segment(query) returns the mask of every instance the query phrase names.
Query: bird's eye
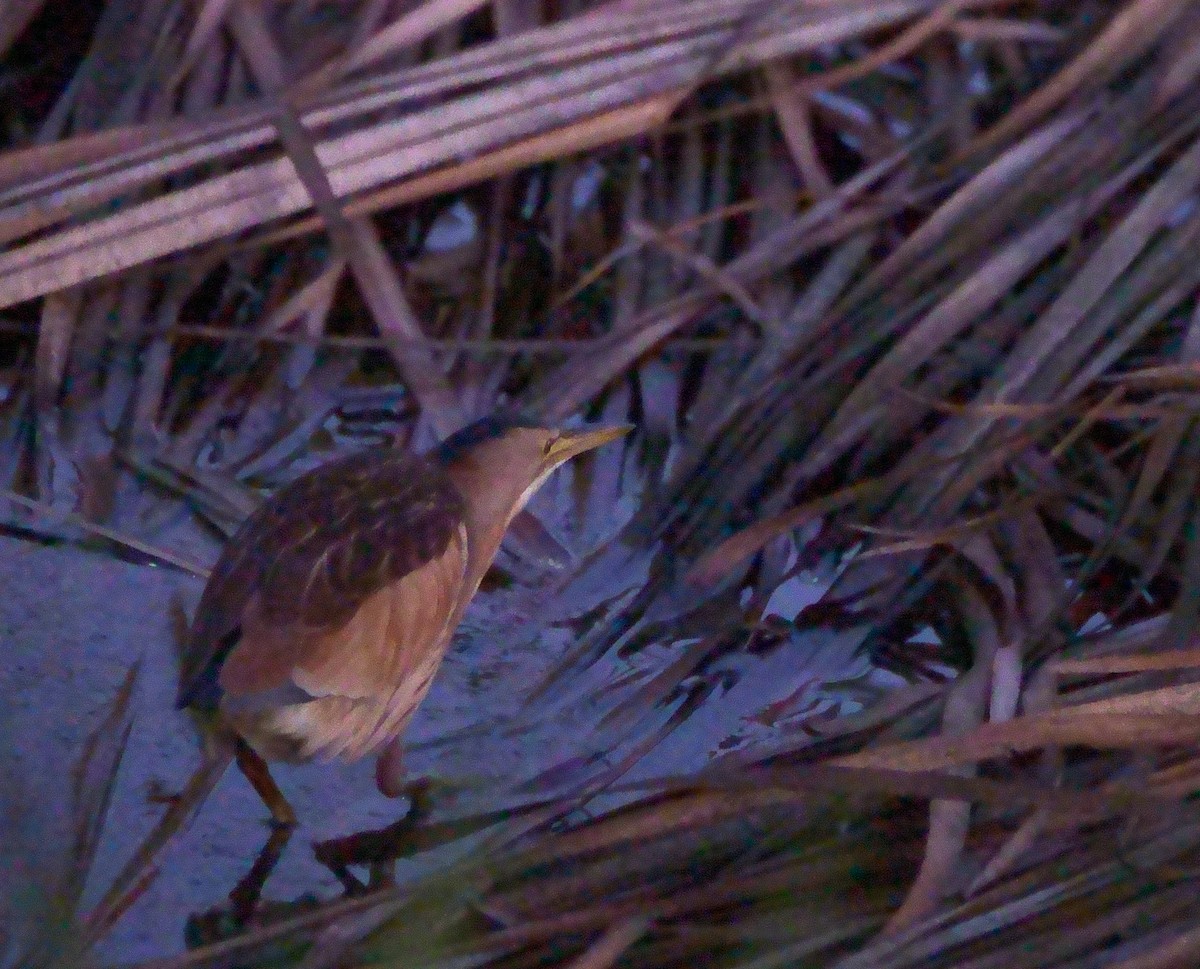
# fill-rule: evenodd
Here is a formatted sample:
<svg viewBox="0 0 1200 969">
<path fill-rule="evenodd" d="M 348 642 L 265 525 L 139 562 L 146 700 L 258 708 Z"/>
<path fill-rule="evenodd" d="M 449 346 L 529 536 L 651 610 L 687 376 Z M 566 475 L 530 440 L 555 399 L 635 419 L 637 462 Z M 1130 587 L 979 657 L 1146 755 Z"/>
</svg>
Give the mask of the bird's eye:
<svg viewBox="0 0 1200 969">
<path fill-rule="evenodd" d="M 553 437 L 548 439 L 544 446 L 543 453 L 543 457 L 548 457 L 553 450 L 558 439 L 557 437 Z"/>
</svg>

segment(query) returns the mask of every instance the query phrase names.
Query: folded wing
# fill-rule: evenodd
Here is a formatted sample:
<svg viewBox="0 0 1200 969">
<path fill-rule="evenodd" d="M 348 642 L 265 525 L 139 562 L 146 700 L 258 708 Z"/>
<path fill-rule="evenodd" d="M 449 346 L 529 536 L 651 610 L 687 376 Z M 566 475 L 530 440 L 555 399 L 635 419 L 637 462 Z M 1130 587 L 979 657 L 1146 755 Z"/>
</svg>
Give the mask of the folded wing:
<svg viewBox="0 0 1200 969">
<path fill-rule="evenodd" d="M 183 657 L 178 705 L 216 707 L 225 691 L 236 696 L 267 693 L 294 685 L 311 695 L 374 696 L 399 682 L 438 636 L 449 635 L 435 619 L 448 613 L 441 600 L 457 596 L 466 559 L 463 499 L 438 464 L 406 451 L 364 452 L 323 465 L 276 492 L 246 521 L 229 542 L 204 591 Z"/>
</svg>

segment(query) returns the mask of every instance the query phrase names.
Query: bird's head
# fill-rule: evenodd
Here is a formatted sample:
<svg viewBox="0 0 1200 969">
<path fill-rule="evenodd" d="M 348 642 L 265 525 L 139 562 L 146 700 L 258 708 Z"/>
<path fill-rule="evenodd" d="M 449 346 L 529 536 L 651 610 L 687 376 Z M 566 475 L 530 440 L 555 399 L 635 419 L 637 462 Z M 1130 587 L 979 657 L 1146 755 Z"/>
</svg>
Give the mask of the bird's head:
<svg viewBox="0 0 1200 969">
<path fill-rule="evenodd" d="M 525 418 L 504 415 L 485 418 L 452 435 L 437 450 L 437 456 L 467 494 L 490 493 L 508 506 L 503 513 L 508 519 L 527 502 L 553 470 L 572 458 L 619 438 L 632 429 L 630 425 L 594 426 L 566 429 Z"/>
</svg>

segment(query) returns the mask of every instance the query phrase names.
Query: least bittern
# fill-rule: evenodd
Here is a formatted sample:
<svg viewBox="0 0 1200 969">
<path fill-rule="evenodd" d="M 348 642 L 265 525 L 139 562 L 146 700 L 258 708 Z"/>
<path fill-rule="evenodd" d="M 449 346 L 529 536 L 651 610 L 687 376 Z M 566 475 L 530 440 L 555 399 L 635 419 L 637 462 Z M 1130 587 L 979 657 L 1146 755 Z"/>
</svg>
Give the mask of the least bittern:
<svg viewBox="0 0 1200 969">
<path fill-rule="evenodd" d="M 521 419 L 492 417 L 466 427 L 425 457 L 397 449 L 360 453 L 326 463 L 275 492 L 235 533 L 215 567 L 202 596 L 183 654 L 178 706 L 195 709 L 214 721 L 214 732 L 234 742 L 239 765 L 281 826 L 294 824 L 295 814 L 269 774 L 265 761 L 339 757 L 351 760 L 379 752 L 375 778 L 382 793 L 399 796 L 399 738 L 428 690 L 466 608 L 495 557 L 510 522 L 557 466 L 627 432 L 627 426 L 575 431 L 557 429 Z"/>
</svg>

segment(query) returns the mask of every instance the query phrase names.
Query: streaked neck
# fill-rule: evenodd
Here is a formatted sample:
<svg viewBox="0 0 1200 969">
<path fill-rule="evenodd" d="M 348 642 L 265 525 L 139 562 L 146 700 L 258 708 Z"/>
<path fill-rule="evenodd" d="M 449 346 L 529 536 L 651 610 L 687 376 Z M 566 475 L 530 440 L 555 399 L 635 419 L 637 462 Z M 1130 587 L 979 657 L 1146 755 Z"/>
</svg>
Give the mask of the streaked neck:
<svg viewBox="0 0 1200 969">
<path fill-rule="evenodd" d="M 464 590 L 468 598 L 473 595 L 494 560 L 507 529 L 513 518 L 525 505 L 553 469 L 548 469 L 533 482 L 497 488 L 497 482 L 486 475 L 468 455 L 447 468 L 450 478 L 466 500 L 465 522 L 468 540 L 468 558 Z"/>
</svg>

